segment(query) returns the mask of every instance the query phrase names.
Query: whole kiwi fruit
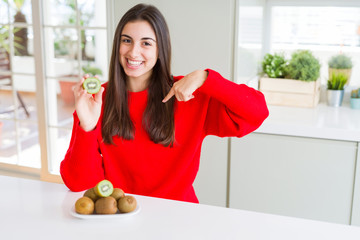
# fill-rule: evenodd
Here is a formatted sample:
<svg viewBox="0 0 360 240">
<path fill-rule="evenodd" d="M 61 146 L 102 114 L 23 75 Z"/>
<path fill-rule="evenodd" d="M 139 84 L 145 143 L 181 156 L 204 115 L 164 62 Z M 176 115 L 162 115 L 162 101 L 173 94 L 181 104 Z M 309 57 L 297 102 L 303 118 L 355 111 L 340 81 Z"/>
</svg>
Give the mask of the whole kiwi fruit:
<svg viewBox="0 0 360 240">
<path fill-rule="evenodd" d="M 83 196 L 89 197 L 89 198 L 93 200 L 93 202 L 96 202 L 99 198 L 100 197 L 96 195 L 94 191 L 94 188 L 89 188 L 91 189 L 86 190 Z"/>
<path fill-rule="evenodd" d="M 127 213 L 131 212 L 136 209 L 137 203 L 136 198 L 130 195 L 125 195 L 127 196 L 121 197 L 118 201 L 118 208 L 121 213 Z"/>
<path fill-rule="evenodd" d="M 95 212 L 98 214 L 115 214 L 117 211 L 117 202 L 114 197 L 109 196 L 107 197 L 100 198 L 96 201 L 95 206 Z"/>
<path fill-rule="evenodd" d="M 94 211 L 94 204 L 93 200 L 88 197 L 82 197 L 78 199 L 75 204 L 75 211 L 80 214 L 92 214 Z"/>
<path fill-rule="evenodd" d="M 114 197 L 116 200 L 117 201 L 122 197 L 126 196 L 125 195 L 124 191 L 122 189 L 118 188 L 114 188 L 113 191 L 113 192 L 110 196 Z"/>
</svg>

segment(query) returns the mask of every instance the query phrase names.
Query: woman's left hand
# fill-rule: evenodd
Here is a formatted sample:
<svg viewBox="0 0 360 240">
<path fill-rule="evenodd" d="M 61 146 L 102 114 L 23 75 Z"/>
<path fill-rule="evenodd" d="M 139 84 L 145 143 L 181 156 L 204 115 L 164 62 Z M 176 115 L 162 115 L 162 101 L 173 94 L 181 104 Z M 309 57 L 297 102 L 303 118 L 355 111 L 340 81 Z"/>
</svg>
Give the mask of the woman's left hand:
<svg viewBox="0 0 360 240">
<path fill-rule="evenodd" d="M 205 81 L 209 72 L 201 70 L 197 70 L 185 76 L 181 79 L 179 81 L 175 82 L 173 86 L 167 95 L 163 100 L 162 102 L 164 103 L 168 101 L 172 96 L 175 96 L 178 101 L 188 101 L 194 98 L 193 94 L 198 88 L 202 86 Z"/>
</svg>

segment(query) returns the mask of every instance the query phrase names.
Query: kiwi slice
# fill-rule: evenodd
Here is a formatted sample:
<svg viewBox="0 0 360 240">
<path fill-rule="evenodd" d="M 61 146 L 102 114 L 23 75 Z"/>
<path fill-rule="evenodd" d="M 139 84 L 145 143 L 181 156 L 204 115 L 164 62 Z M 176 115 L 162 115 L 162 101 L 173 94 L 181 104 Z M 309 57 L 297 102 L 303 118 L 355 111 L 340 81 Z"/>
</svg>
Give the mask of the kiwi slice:
<svg viewBox="0 0 360 240">
<path fill-rule="evenodd" d="M 123 190 L 119 188 L 114 188 L 113 191 L 114 192 L 110 195 L 113 197 L 118 201 L 120 198 L 125 196 L 125 194 Z"/>
<path fill-rule="evenodd" d="M 113 186 L 111 182 L 107 180 L 102 180 L 94 187 L 94 191 L 97 196 L 102 197 L 106 197 L 110 196 L 113 192 Z"/>
<path fill-rule="evenodd" d="M 96 201 L 95 206 L 95 212 L 98 214 L 115 214 L 117 211 L 117 202 L 114 197 L 109 196 L 107 197 L 101 198 Z"/>
<path fill-rule="evenodd" d="M 80 214 L 92 214 L 94 211 L 94 201 L 87 197 L 82 197 L 78 199 L 75 204 L 75 211 Z"/>
<path fill-rule="evenodd" d="M 130 195 L 126 195 L 128 196 L 121 197 L 118 201 L 118 208 L 121 213 L 127 213 L 131 212 L 135 210 L 137 205 L 137 201 L 136 201 L 135 197 L 134 197 Z"/>
<path fill-rule="evenodd" d="M 83 83 L 83 88 L 88 91 L 87 92 L 91 94 L 95 94 L 100 91 L 101 87 L 101 83 L 99 79 L 95 77 L 90 77 L 86 79 L 85 79 Z"/>
</svg>

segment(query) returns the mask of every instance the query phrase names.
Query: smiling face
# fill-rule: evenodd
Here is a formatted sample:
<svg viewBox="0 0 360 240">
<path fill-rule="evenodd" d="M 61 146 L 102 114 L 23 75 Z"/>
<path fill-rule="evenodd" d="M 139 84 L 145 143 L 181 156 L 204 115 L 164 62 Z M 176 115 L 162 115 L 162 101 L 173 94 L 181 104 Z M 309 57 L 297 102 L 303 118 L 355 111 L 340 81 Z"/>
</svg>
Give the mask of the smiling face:
<svg viewBox="0 0 360 240">
<path fill-rule="evenodd" d="M 158 58 L 158 50 L 155 33 L 150 24 L 146 21 L 141 20 L 139 21 L 129 22 L 125 25 L 121 34 L 119 54 L 120 54 L 119 60 L 121 65 L 122 66 L 127 77 L 127 86 L 130 91 L 142 91 L 147 87 L 152 71 L 152 70 L 156 63 Z"/>
</svg>

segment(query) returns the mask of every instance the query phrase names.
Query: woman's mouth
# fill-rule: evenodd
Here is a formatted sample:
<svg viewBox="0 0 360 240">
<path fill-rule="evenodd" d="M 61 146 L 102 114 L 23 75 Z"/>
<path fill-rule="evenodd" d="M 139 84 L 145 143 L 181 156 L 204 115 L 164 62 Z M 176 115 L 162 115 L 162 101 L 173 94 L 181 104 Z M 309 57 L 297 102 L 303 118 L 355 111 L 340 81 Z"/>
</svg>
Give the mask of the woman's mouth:
<svg viewBox="0 0 360 240">
<path fill-rule="evenodd" d="M 143 61 L 141 61 L 131 60 L 127 59 L 127 67 L 132 69 L 136 69 L 137 68 L 141 65 L 142 65 Z"/>
</svg>

